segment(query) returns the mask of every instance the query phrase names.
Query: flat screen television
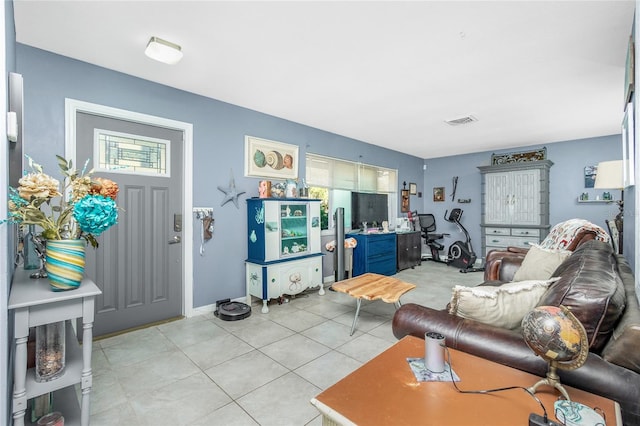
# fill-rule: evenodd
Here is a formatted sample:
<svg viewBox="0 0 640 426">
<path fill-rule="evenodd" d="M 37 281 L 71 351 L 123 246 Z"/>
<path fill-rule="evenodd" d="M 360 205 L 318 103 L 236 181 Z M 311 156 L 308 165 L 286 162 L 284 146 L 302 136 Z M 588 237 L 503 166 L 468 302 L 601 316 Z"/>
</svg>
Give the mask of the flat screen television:
<svg viewBox="0 0 640 426">
<path fill-rule="evenodd" d="M 360 192 L 351 192 L 351 229 L 357 229 L 362 228 L 362 223 L 366 221 L 368 228 L 375 227 L 381 227 L 383 221 L 388 221 L 388 198 L 387 194 L 364 193 Z"/>
</svg>

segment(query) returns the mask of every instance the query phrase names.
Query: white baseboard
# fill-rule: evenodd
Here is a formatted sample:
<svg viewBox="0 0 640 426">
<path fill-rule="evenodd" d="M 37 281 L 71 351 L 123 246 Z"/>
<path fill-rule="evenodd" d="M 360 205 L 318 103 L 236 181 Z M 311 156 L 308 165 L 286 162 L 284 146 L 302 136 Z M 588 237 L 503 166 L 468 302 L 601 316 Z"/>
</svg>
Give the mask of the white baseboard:
<svg viewBox="0 0 640 426">
<path fill-rule="evenodd" d="M 192 309 L 190 317 L 193 317 L 210 313 L 212 313 L 215 311 L 216 307 L 215 303 L 208 305 L 202 306 Z M 236 302 L 246 303 L 246 295 L 245 297 L 241 297 L 233 299 L 229 301 Z"/>
</svg>

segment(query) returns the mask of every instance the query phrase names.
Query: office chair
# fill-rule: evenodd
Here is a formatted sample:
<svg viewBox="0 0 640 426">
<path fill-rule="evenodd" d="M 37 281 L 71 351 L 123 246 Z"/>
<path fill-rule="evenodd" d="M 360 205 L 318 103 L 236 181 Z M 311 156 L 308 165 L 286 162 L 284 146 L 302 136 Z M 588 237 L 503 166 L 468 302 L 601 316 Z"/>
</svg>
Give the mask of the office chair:
<svg viewBox="0 0 640 426">
<path fill-rule="evenodd" d="M 442 240 L 445 236 L 449 236 L 449 234 L 443 233 L 436 233 L 436 224 L 434 214 L 418 214 L 418 219 L 421 230 L 421 235 L 424 239 L 431 252 L 431 260 L 443 262 L 440 258 L 439 252 L 444 249 L 444 245 L 438 242 L 438 240 Z"/>
</svg>

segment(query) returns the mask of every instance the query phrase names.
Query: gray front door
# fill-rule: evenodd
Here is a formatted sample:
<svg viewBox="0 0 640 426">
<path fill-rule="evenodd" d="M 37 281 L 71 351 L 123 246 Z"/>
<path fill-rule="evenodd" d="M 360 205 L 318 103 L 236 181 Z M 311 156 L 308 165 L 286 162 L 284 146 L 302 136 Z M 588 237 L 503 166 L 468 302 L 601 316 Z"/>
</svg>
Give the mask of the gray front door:
<svg viewBox="0 0 640 426">
<path fill-rule="evenodd" d="M 120 188 L 117 203 L 120 209 L 118 224 L 99 236 L 99 249 L 87 248 L 86 275 L 94 280 L 103 293 L 96 299 L 96 316 L 94 326 L 94 337 L 176 317 L 182 315 L 183 284 L 182 279 L 181 216 L 183 212 L 183 173 L 182 166 L 183 144 L 183 131 L 176 130 L 77 111 L 76 120 L 76 168 L 81 169 L 86 159 L 90 159 L 89 169 L 94 167 L 94 159 L 98 158 L 97 145 L 94 141 L 95 129 L 100 129 L 97 133 L 108 134 L 113 147 L 110 156 L 123 156 L 117 160 L 124 164 L 128 158 L 142 164 L 139 171 L 129 165 L 115 168 L 112 173 L 96 171 L 93 176 L 108 178 L 116 182 Z M 157 167 L 134 149 L 117 149 L 119 134 L 127 140 L 137 135 L 143 140 L 170 141 L 167 150 L 170 166 L 168 175 L 149 173 L 148 167 Z"/>
</svg>

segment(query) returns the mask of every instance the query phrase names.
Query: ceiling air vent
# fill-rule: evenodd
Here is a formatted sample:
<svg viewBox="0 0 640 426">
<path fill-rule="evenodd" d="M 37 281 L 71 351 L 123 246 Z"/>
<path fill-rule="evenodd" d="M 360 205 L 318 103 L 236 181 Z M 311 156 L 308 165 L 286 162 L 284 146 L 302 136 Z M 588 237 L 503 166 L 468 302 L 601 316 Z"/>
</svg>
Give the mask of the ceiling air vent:
<svg viewBox="0 0 640 426">
<path fill-rule="evenodd" d="M 478 119 L 472 115 L 467 115 L 465 116 L 449 120 L 445 120 L 446 123 L 452 126 L 457 126 L 469 124 L 478 121 Z"/>
</svg>

